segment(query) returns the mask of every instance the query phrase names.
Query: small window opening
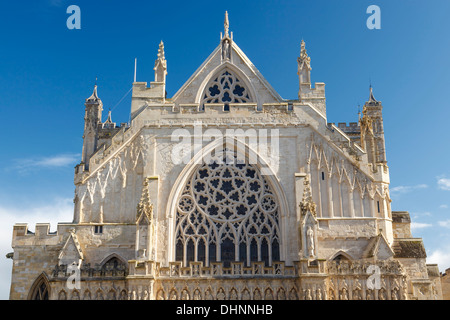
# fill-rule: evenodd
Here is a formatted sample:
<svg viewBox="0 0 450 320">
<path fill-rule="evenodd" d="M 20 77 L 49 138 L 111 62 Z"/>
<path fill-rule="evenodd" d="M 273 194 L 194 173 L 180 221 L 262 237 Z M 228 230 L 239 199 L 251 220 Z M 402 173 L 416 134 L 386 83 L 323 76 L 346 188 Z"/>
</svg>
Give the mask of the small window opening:
<svg viewBox="0 0 450 320">
<path fill-rule="evenodd" d="M 325 180 L 325 175 L 323 171 L 322 174 L 322 180 Z"/>
<path fill-rule="evenodd" d="M 103 226 L 99 225 L 95 226 L 94 227 L 94 233 L 97 234 L 102 234 L 103 232 Z"/>
</svg>

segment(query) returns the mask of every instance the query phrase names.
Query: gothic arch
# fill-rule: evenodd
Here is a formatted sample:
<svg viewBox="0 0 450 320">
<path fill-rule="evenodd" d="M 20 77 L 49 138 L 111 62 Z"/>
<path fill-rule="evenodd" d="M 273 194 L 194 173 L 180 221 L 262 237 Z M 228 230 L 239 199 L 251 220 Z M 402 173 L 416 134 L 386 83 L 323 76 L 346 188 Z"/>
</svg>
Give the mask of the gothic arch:
<svg viewBox="0 0 450 320">
<path fill-rule="evenodd" d="M 112 253 L 110 254 L 104 258 L 102 260 L 100 263 L 101 266 L 103 266 L 107 263 L 114 262 L 115 260 L 122 264 L 126 265 L 127 264 L 126 260 L 119 255 L 120 254 L 114 253 Z"/>
<path fill-rule="evenodd" d="M 277 292 L 277 299 L 280 300 L 286 300 L 286 293 L 283 287 L 280 287 Z"/>
<path fill-rule="evenodd" d="M 63 288 L 58 294 L 58 300 L 67 300 L 67 294 L 65 290 Z"/>
<path fill-rule="evenodd" d="M 273 192 L 273 196 L 267 195 L 266 199 L 274 199 L 277 203 L 277 209 L 279 218 L 278 225 L 277 244 L 279 248 L 277 255 L 272 261 L 284 261 L 286 256 L 286 234 L 285 217 L 289 215 L 287 201 L 283 190 L 276 176 L 270 168 L 260 156 L 249 147 L 241 141 L 227 137 L 222 139 L 217 139 L 206 146 L 194 156 L 194 158 L 185 167 L 179 175 L 169 195 L 167 210 L 166 214 L 169 220 L 169 261 L 176 261 L 177 243 L 181 251 L 180 242 L 176 240 L 178 227 L 177 222 L 177 213 L 179 209 L 179 201 L 183 200 L 183 193 L 185 189 L 191 182 L 192 175 L 197 174 L 202 165 L 203 155 L 210 155 L 213 150 L 219 149 L 219 147 L 226 148 L 240 156 L 239 161 L 244 155 L 245 163 L 251 163 L 253 167 L 258 171 L 258 175 L 261 175 L 261 167 L 265 170 L 270 170 L 272 174 L 263 176 L 267 185 L 264 190 L 268 188 Z M 186 256 L 187 246 L 191 246 L 190 241 L 195 245 L 194 239 L 187 235 L 185 242 L 183 243 L 184 251 L 183 261 L 187 261 Z M 243 234 L 241 229 L 239 234 L 234 231 L 228 231 L 230 240 L 233 233 L 234 239 L 247 235 Z M 219 230 L 213 229 L 209 234 L 215 235 L 218 231 L 222 233 L 226 226 L 222 226 Z M 186 213 L 190 213 L 196 210 L 187 204 Z M 189 248 L 190 252 L 195 251 L 195 248 Z M 259 247 L 264 239 L 260 239 Z M 200 241 L 200 235 L 196 235 L 199 237 L 196 241 Z M 222 241 L 226 240 L 223 237 Z M 235 247 L 238 244 L 234 243 Z M 248 261 L 252 260 L 247 258 Z"/>
<path fill-rule="evenodd" d="M 91 293 L 89 289 L 86 289 L 84 292 L 83 296 L 83 300 L 91 300 Z"/>
<path fill-rule="evenodd" d="M 47 275 L 43 271 L 36 279 L 32 285 L 27 299 L 30 300 L 49 300 L 50 294 L 50 287 Z"/>
<path fill-rule="evenodd" d="M 163 289 L 159 289 L 157 292 L 156 296 L 156 300 L 165 300 L 165 293 Z"/>
<path fill-rule="evenodd" d="M 242 82 L 249 95 L 249 102 L 253 102 L 259 105 L 258 96 L 256 93 L 256 91 L 251 82 L 244 72 L 239 68 L 233 64 L 229 62 L 225 62 L 214 69 L 206 76 L 199 87 L 195 100 L 195 102 L 201 104 L 204 98 L 204 95 L 206 91 L 218 76 L 219 78 L 227 69 L 231 73 L 238 79 Z"/>
<path fill-rule="evenodd" d="M 332 255 L 329 259 L 331 261 L 335 260 L 336 258 L 340 259 L 339 256 L 343 257 L 345 259 L 350 260 L 348 261 L 354 260 L 352 256 L 345 252 L 341 250 L 339 250 L 339 251 Z"/>
</svg>

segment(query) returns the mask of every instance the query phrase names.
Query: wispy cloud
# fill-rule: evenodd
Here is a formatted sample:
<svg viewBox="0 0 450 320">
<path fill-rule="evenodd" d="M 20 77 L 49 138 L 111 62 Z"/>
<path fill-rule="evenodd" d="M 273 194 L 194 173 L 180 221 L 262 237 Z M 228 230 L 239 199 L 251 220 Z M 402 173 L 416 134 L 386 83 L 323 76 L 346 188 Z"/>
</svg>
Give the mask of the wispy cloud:
<svg viewBox="0 0 450 320">
<path fill-rule="evenodd" d="M 55 198 L 51 203 L 40 206 L 22 206 L 21 208 L 15 207 L 9 207 L 0 205 L 0 216 L 1 220 L 0 227 L 0 300 L 9 299 L 9 290 L 11 282 L 11 276 L 12 260 L 4 258 L 6 254 L 13 251 L 11 245 L 13 226 L 16 223 L 28 223 L 28 228 L 34 232 L 36 223 L 50 223 L 50 231 L 55 231 L 58 222 L 68 222 L 72 221 L 73 215 L 73 199 L 67 198 Z"/>
<path fill-rule="evenodd" d="M 441 209 L 447 209 L 448 207 L 448 205 L 447 204 L 443 204 L 438 207 Z"/>
<path fill-rule="evenodd" d="M 447 220 L 443 221 L 438 221 L 439 226 L 447 228 L 450 228 L 450 220 Z"/>
<path fill-rule="evenodd" d="M 47 157 L 34 157 L 26 159 L 19 159 L 15 160 L 15 164 L 13 167 L 23 173 L 34 169 L 51 168 L 65 167 L 69 165 L 73 165 L 77 163 L 80 159 L 80 154 L 60 154 L 56 155 Z"/>
<path fill-rule="evenodd" d="M 449 247 L 437 249 L 433 251 L 428 255 L 427 259 L 427 263 L 436 264 L 438 264 L 439 270 L 444 273 L 445 269 L 450 268 L 450 245 Z"/>
<path fill-rule="evenodd" d="M 450 179 L 446 178 L 440 178 L 438 181 L 438 185 L 439 189 L 446 190 L 446 191 L 450 191 Z"/>
<path fill-rule="evenodd" d="M 404 194 L 409 193 L 416 190 L 424 189 L 428 188 L 428 185 L 424 184 L 417 184 L 419 185 L 407 186 L 399 186 L 391 188 L 390 189 L 391 194 Z"/>
<path fill-rule="evenodd" d="M 411 231 L 415 231 L 419 229 L 423 229 L 425 228 L 432 227 L 432 224 L 427 223 L 411 222 Z"/>
<path fill-rule="evenodd" d="M 420 217 L 431 217 L 432 215 L 432 213 L 428 211 L 424 211 L 426 212 L 411 212 L 410 214 L 413 219 L 416 219 Z"/>
</svg>

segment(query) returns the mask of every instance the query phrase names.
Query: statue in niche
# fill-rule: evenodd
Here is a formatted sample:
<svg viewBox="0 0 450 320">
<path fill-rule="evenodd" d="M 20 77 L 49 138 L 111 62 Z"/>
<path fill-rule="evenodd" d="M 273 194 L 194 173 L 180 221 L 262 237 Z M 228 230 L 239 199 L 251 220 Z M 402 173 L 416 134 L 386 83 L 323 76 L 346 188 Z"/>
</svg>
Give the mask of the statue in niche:
<svg viewBox="0 0 450 320">
<path fill-rule="evenodd" d="M 138 252 L 138 260 L 145 260 L 146 258 L 146 249 L 139 249 Z"/>
<path fill-rule="evenodd" d="M 348 297 L 347 289 L 345 288 L 343 288 L 341 292 L 340 299 L 341 300 L 346 300 L 350 299 Z"/>
<path fill-rule="evenodd" d="M 231 55 L 230 48 L 230 43 L 228 39 L 226 39 L 223 41 L 222 48 L 222 59 L 225 60 L 230 60 Z"/>
<path fill-rule="evenodd" d="M 201 300 L 201 293 L 199 289 L 196 289 L 194 292 L 193 296 L 193 300 Z"/>
<path fill-rule="evenodd" d="M 322 292 L 321 288 L 319 288 L 317 289 L 316 298 L 318 300 L 323 300 L 322 293 Z"/>
<path fill-rule="evenodd" d="M 310 225 L 307 229 L 307 248 L 309 256 L 310 257 L 314 257 L 315 246 L 314 241 L 314 232 L 311 226 Z"/>
<path fill-rule="evenodd" d="M 164 292 L 160 289 L 157 294 L 156 300 L 165 300 L 164 296 Z"/>
<path fill-rule="evenodd" d="M 188 300 L 190 299 L 188 290 L 186 289 L 185 289 L 181 292 L 181 296 L 180 299 L 183 300 Z"/>
<path fill-rule="evenodd" d="M 305 293 L 305 300 L 313 300 L 312 297 L 311 292 L 312 291 L 308 288 Z"/>
<path fill-rule="evenodd" d="M 89 290 L 86 290 L 83 296 L 83 300 L 91 300 L 91 294 Z"/>
</svg>

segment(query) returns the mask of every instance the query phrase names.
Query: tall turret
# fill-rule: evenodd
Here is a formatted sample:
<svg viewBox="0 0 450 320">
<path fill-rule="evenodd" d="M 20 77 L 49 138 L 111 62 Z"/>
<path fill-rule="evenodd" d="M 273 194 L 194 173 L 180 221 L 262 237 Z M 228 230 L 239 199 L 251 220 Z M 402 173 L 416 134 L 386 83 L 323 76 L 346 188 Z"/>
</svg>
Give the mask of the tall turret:
<svg viewBox="0 0 450 320">
<path fill-rule="evenodd" d="M 368 161 L 372 166 L 372 171 L 377 172 L 380 165 L 385 171 L 387 168 L 387 164 L 385 146 L 385 142 L 382 112 L 382 104 L 374 98 L 372 86 L 370 86 L 370 94 L 369 99 L 365 104 L 363 108 L 363 116 L 360 121 L 361 131 L 361 146 L 366 150 L 368 157 Z"/>
<path fill-rule="evenodd" d="M 99 130 L 99 124 L 101 124 L 103 104 L 97 93 L 97 85 L 95 85 L 94 90 L 91 96 L 86 100 L 85 105 L 85 122 L 83 138 L 82 163 L 80 164 L 84 164 L 84 170 L 89 170 L 89 162 L 90 158 L 97 149 L 98 136 Z"/>
<path fill-rule="evenodd" d="M 147 102 L 156 103 L 165 103 L 166 93 L 167 60 L 165 58 L 164 45 L 163 41 L 160 41 L 157 57 L 155 61 L 154 70 L 155 74 L 154 81 L 150 82 L 150 86 L 147 88 L 147 82 L 136 82 L 136 63 L 135 66 L 135 76 L 132 93 L 131 114 L 131 120 L 133 120 L 136 115 L 147 107 Z"/>
<path fill-rule="evenodd" d="M 298 64 L 298 73 L 300 86 L 299 89 L 299 99 L 302 100 L 302 86 L 306 85 L 310 87 L 311 85 L 310 71 L 312 69 L 310 64 L 311 60 L 306 51 L 306 46 L 305 41 L 302 40 L 301 45 L 300 58 L 299 56 L 297 60 Z"/>
</svg>

